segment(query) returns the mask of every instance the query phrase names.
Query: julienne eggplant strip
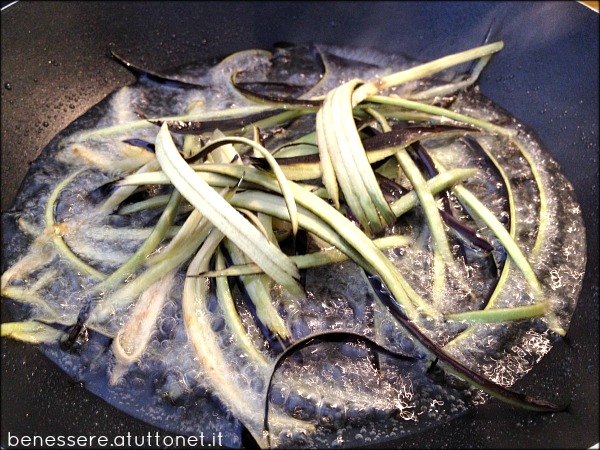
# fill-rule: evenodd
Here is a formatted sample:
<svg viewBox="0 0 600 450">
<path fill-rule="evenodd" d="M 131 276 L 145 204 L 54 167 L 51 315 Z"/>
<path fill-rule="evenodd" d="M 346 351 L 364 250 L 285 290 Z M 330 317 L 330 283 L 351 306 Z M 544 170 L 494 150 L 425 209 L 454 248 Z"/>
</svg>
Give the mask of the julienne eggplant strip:
<svg viewBox="0 0 600 450">
<path fill-rule="evenodd" d="M 258 103 L 264 103 L 278 106 L 282 106 L 286 109 L 307 108 L 318 108 L 323 104 L 322 100 L 314 100 L 294 98 L 284 98 L 260 94 L 247 89 L 236 82 L 237 73 L 234 73 L 231 77 L 231 83 L 233 87 L 248 99 Z"/>
<path fill-rule="evenodd" d="M 296 341 L 282 352 L 277 358 L 271 372 L 267 387 L 266 396 L 266 400 L 264 404 L 264 413 L 263 430 L 266 437 L 269 448 L 271 448 L 271 437 L 269 416 L 270 404 L 270 399 L 276 373 L 285 361 L 296 353 L 306 348 L 323 343 L 331 343 L 352 344 L 350 343 L 364 344 L 366 348 L 379 354 L 384 355 L 396 360 L 403 360 L 412 361 L 416 358 L 397 352 L 396 352 L 381 345 L 371 338 L 361 334 L 348 331 L 331 330 L 327 330 L 313 333 Z"/>
<path fill-rule="evenodd" d="M 211 314 L 208 308 L 209 286 L 209 280 L 194 276 L 201 272 L 206 272 L 209 267 L 209 262 L 224 236 L 218 229 L 213 229 L 197 252 L 188 266 L 182 297 L 182 311 L 184 324 L 188 337 L 205 377 L 205 381 L 212 387 L 214 392 L 234 415 L 251 433 L 256 442 L 262 444 L 265 439 L 261 432 L 262 422 L 256 413 L 258 402 L 254 404 L 250 403 L 247 393 L 237 384 L 232 375 L 232 371 L 227 369 L 230 363 L 223 353 L 218 341 L 218 335 L 211 327 Z M 310 424 L 288 417 L 280 416 L 279 421 L 288 426 L 300 426 L 312 428 Z"/>
<path fill-rule="evenodd" d="M 240 130 L 252 126 L 261 127 L 272 124 L 281 124 L 300 116 L 304 114 L 309 114 L 314 112 L 314 108 L 310 109 L 303 109 L 293 110 L 281 109 L 269 110 L 249 115 L 228 119 L 199 121 L 169 120 L 147 119 L 147 121 L 159 127 L 166 123 L 172 133 L 195 135 L 201 134 L 218 129 L 224 132 L 227 131 Z"/>
<path fill-rule="evenodd" d="M 454 217 L 447 196 L 443 194 L 442 199 L 446 200 L 443 203 L 444 209 L 440 211 L 442 218 L 447 225 L 455 230 L 460 234 L 465 237 L 474 245 L 484 251 L 488 252 L 492 252 L 494 248 L 488 241 L 478 235 L 476 231 L 471 228 Z M 420 142 L 415 143 L 418 156 L 424 164 L 429 174 L 429 177 L 433 177 L 439 174 L 439 173 L 429 155 Z"/>
<path fill-rule="evenodd" d="M 195 83 L 183 81 L 164 75 L 158 73 L 136 65 L 117 53 L 111 48 L 109 51 L 111 56 L 117 61 L 137 75 L 143 75 L 153 81 L 166 85 L 174 85 L 175 87 L 190 88 L 208 88 L 206 86 Z"/>
<path fill-rule="evenodd" d="M 467 189 L 463 186 L 455 185 L 452 189 L 457 198 L 469 212 L 473 216 L 487 225 L 496 236 L 505 249 L 511 259 L 521 272 L 532 292 L 533 297 L 536 302 L 542 302 L 546 305 L 544 290 L 531 265 L 523 253 L 510 234 L 489 209 L 484 205 Z M 560 336 L 564 336 L 566 332 L 559 323 L 555 314 L 549 309 L 545 315 L 550 329 Z M 440 162 L 434 160 L 437 167 L 441 170 L 445 170 Z M 498 293 L 498 285 L 494 291 Z"/>
<path fill-rule="evenodd" d="M 447 371 L 462 379 L 477 388 L 491 395 L 499 400 L 519 408 L 538 412 L 553 413 L 566 410 L 568 405 L 560 406 L 550 402 L 533 398 L 529 396 L 509 390 L 485 378 L 468 368 L 445 352 L 440 347 L 421 331 L 418 325 L 407 317 L 399 307 L 395 300 L 377 278 L 365 275 L 368 279 L 373 294 L 414 340 L 417 345 L 425 352 L 430 355 L 432 360 L 436 360 L 445 367 Z"/>
<path fill-rule="evenodd" d="M 69 261 L 76 269 L 96 279 L 103 280 L 108 277 L 107 275 L 92 267 L 83 261 L 76 255 L 72 251 L 65 242 L 62 236 L 63 230 L 59 224 L 55 223 L 54 210 L 59 197 L 64 188 L 72 181 L 88 169 L 81 169 L 68 176 L 57 185 L 50 195 L 45 210 L 45 227 L 54 231 L 54 235 L 51 240 L 59 254 Z"/>
</svg>

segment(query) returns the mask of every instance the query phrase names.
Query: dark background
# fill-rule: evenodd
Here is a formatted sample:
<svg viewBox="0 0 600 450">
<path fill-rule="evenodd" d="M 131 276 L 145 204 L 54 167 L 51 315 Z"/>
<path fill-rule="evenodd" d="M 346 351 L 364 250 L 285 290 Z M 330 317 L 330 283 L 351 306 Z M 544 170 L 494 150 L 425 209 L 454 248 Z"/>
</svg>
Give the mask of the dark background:
<svg viewBox="0 0 600 450">
<path fill-rule="evenodd" d="M 515 389 L 557 402 L 571 401 L 569 412 L 553 415 L 537 415 L 514 410 L 492 401 L 472 414 L 425 433 L 409 437 L 396 444 L 408 448 L 586 448 L 598 442 L 598 195 L 598 14 L 575 2 L 104 2 L 19 2 L 1 12 L 1 207 L 6 212 L 30 162 L 59 131 L 116 88 L 135 81 L 134 76 L 107 56 L 109 44 L 137 64 L 158 70 L 200 59 L 223 56 L 247 48 L 271 48 L 276 41 L 307 42 L 367 47 L 390 52 L 403 52 L 428 60 L 479 45 L 492 24 L 492 40 L 504 39 L 505 49 L 493 59 L 481 78 L 481 91 L 536 130 L 575 187 L 587 228 L 588 266 L 579 305 L 569 330 L 569 342 L 557 345 Z M 154 429 L 121 413 L 70 380 L 33 347 L 2 338 L 1 375 L 1 444 L 6 449 L 8 432 L 20 435 L 44 434 L 105 435 L 141 434 Z M 2 321 L 9 320 L 3 302 Z"/>
</svg>

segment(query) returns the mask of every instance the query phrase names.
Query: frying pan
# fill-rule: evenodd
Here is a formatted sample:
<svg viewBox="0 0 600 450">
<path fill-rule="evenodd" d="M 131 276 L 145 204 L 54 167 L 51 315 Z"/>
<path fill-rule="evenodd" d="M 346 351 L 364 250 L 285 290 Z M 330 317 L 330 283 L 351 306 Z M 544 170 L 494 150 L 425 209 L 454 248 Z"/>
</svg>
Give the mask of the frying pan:
<svg viewBox="0 0 600 450">
<path fill-rule="evenodd" d="M 588 264 L 580 298 L 566 341 L 558 344 L 514 389 L 554 401 L 571 403 L 568 412 L 552 415 L 540 415 L 517 411 L 493 401 L 445 425 L 389 443 L 388 447 L 425 448 L 588 448 L 598 442 L 598 292 L 598 14 L 577 2 L 293 2 L 19 2 L 2 10 L 2 101 L 1 208 L 6 212 L 28 168 L 28 162 L 36 158 L 54 135 L 117 87 L 134 82 L 135 76 L 107 56 L 107 47 L 112 44 L 125 58 L 157 71 L 199 59 L 216 58 L 247 48 L 270 48 L 278 41 L 370 47 L 386 52 L 405 53 L 427 60 L 480 45 L 491 25 L 493 40 L 504 39 L 505 49 L 493 59 L 480 78 L 481 91 L 535 130 L 573 184 L 587 228 Z M 121 434 L 142 435 L 158 430 L 118 411 L 69 378 L 32 346 L 2 339 L 1 430 L 3 448 L 9 448 L 8 435 L 106 435 L 110 439 Z M 3 301 L 2 321 L 11 320 Z"/>
</svg>

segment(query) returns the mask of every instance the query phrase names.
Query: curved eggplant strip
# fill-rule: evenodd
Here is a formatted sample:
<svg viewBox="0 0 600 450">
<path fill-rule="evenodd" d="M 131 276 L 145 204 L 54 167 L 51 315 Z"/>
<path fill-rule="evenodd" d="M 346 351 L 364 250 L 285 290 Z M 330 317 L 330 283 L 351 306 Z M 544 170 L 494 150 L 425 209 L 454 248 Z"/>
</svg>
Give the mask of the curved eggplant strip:
<svg viewBox="0 0 600 450">
<path fill-rule="evenodd" d="M 363 146 L 366 151 L 379 150 L 391 147 L 402 146 L 407 146 L 417 141 L 431 137 L 449 137 L 468 132 L 474 132 L 473 128 L 447 125 L 437 125 L 433 126 L 417 126 L 402 128 L 395 128 L 388 132 L 381 133 L 363 140 Z"/>
<path fill-rule="evenodd" d="M 99 204 L 111 195 L 118 189 L 117 182 L 120 181 L 121 177 L 115 177 L 110 179 L 91 191 L 89 191 L 85 194 L 86 198 L 93 202 L 95 204 Z"/>
<path fill-rule="evenodd" d="M 270 350 L 276 354 L 282 352 L 289 345 L 289 341 L 287 338 L 280 336 L 274 331 L 269 328 L 259 317 L 254 303 L 246 287 L 244 280 L 242 276 L 233 277 L 232 284 L 235 283 L 241 295 L 242 300 L 249 312 L 254 322 L 261 334 L 268 344 Z M 221 249 L 227 267 L 233 266 L 235 264 L 231 255 L 226 246 L 221 245 Z M 210 281 L 211 292 L 214 289 L 216 281 L 213 277 Z"/>
<path fill-rule="evenodd" d="M 445 209 L 440 212 L 445 223 L 471 242 L 475 246 L 486 252 L 492 252 L 494 249 L 492 245 L 486 240 L 477 235 L 476 231 L 461 222 L 453 216 L 452 211 L 448 202 L 444 202 Z M 417 148 L 417 154 L 421 161 L 425 166 L 431 178 L 440 172 L 435 168 L 435 165 L 427 152 L 420 144 Z M 447 196 L 443 198 L 447 200 Z"/>
<path fill-rule="evenodd" d="M 133 138 L 132 139 L 128 139 L 121 141 L 124 143 L 134 146 L 142 148 L 152 153 L 155 153 L 155 146 L 154 144 L 141 139 Z"/>
<path fill-rule="evenodd" d="M 447 371 L 496 398 L 501 401 L 516 407 L 536 412 L 553 413 L 564 411 L 568 408 L 568 404 L 560 406 L 548 401 L 534 398 L 530 396 L 510 390 L 485 378 L 464 365 L 443 351 L 440 347 L 421 331 L 417 325 L 406 316 L 384 285 L 375 277 L 367 276 L 373 290 L 380 301 L 397 321 L 417 342 L 423 350 L 437 359 L 437 364 L 443 364 Z"/>
<path fill-rule="evenodd" d="M 254 92 L 244 87 L 239 83 L 236 82 L 237 72 L 231 75 L 231 85 L 241 94 L 252 101 L 276 105 L 281 105 L 287 108 L 285 109 L 298 108 L 317 108 L 321 106 L 323 102 L 322 100 L 314 100 L 294 98 L 285 98 L 261 94 Z"/>
<path fill-rule="evenodd" d="M 223 131 L 235 130 L 252 124 L 255 122 L 275 116 L 287 111 L 285 109 L 275 109 L 252 114 L 237 118 L 203 121 L 166 121 L 151 119 L 146 119 L 151 123 L 160 127 L 164 123 L 166 123 L 170 132 L 181 134 L 201 134 L 208 131 L 212 131 L 216 129 Z"/>
<path fill-rule="evenodd" d="M 118 54 L 111 48 L 109 48 L 110 57 L 112 57 L 128 69 L 137 75 L 142 75 L 153 81 L 169 86 L 187 88 L 191 87 L 196 88 L 207 88 L 207 86 L 195 83 L 187 82 L 183 81 L 148 70 L 135 65 Z"/>
<path fill-rule="evenodd" d="M 402 186 L 394 180 L 390 178 L 384 176 L 376 172 L 375 175 L 383 194 L 387 201 L 392 203 L 396 201 L 404 195 L 409 191 Z"/>
<path fill-rule="evenodd" d="M 410 360 L 414 360 L 415 357 L 406 355 L 389 349 L 379 344 L 370 338 L 361 334 L 348 331 L 331 330 L 327 330 L 311 334 L 295 342 L 279 355 L 272 369 L 267 388 L 265 404 L 264 419 L 263 427 L 266 434 L 268 446 L 271 447 L 271 442 L 269 426 L 269 401 L 272 390 L 274 377 L 277 370 L 283 363 L 287 359 L 296 352 L 313 345 L 325 342 L 332 343 L 365 343 L 369 352 L 369 358 L 373 364 L 377 364 L 373 359 L 373 355 L 371 352 L 375 351 L 395 359 Z"/>
<path fill-rule="evenodd" d="M 495 249 L 487 240 L 477 235 L 476 231 L 464 224 L 450 213 L 441 209 L 440 213 L 443 220 L 446 224 L 457 232 L 470 242 L 471 244 L 487 253 L 491 252 Z"/>
</svg>

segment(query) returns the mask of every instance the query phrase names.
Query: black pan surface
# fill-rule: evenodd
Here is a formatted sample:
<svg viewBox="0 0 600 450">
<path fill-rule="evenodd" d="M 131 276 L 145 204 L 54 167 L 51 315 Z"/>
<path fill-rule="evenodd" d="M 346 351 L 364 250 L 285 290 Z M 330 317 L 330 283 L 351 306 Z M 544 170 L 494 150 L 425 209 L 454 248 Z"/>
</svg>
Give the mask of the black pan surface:
<svg viewBox="0 0 600 450">
<path fill-rule="evenodd" d="M 481 44 L 491 24 L 492 40 L 503 39 L 506 48 L 494 58 L 480 79 L 481 91 L 537 131 L 575 188 L 587 229 L 588 265 L 580 299 L 565 343 L 560 343 L 514 388 L 556 402 L 570 401 L 569 411 L 554 415 L 539 415 L 517 411 L 492 401 L 468 415 L 440 427 L 390 443 L 389 447 L 413 448 L 587 448 L 599 442 L 598 385 L 599 360 L 598 203 L 598 14 L 575 2 L 292 2 L 19 2 L 2 10 L 1 70 L 2 86 L 1 211 L 7 211 L 32 159 L 36 158 L 52 137 L 114 89 L 134 81 L 134 76 L 107 56 L 110 44 L 128 59 L 157 71 L 199 59 L 219 57 L 248 48 L 270 48 L 279 41 L 370 47 L 389 52 L 403 52 L 427 60 Z M 102 435 L 109 438 L 153 434 L 158 430 L 128 416 L 101 401 L 42 356 L 34 347 L 1 339 L 1 446 L 9 449 L 17 436 Z M 11 320 L 3 302 L 2 321 Z"/>
</svg>

